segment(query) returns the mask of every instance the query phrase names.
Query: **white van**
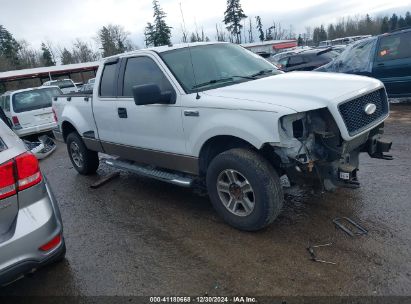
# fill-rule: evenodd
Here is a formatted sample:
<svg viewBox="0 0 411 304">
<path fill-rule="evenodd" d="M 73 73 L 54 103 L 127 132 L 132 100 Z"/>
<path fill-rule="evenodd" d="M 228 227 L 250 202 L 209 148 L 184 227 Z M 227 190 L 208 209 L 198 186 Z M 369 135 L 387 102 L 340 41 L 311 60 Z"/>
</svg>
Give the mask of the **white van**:
<svg viewBox="0 0 411 304">
<path fill-rule="evenodd" d="M 70 93 L 74 93 L 79 91 L 79 90 L 74 82 L 70 79 L 63 79 L 59 80 L 51 80 L 44 83 L 43 86 L 58 86 L 64 94 Z"/>
<path fill-rule="evenodd" d="M 50 131 L 57 126 L 52 110 L 52 98 L 63 94 L 59 87 L 55 86 L 50 86 L 48 87 L 44 87 L 32 88 L 7 92 L 4 95 L 0 96 L 0 106 L 3 110 L 14 132 L 21 137 Z"/>
</svg>

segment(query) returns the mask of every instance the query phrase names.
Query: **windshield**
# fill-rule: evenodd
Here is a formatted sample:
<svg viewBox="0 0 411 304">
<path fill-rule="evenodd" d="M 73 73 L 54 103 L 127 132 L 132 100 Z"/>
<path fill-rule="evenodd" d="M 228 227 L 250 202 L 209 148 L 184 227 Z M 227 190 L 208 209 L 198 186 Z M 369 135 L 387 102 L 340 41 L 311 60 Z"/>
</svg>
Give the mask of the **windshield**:
<svg viewBox="0 0 411 304">
<path fill-rule="evenodd" d="M 187 93 L 189 93 L 225 86 L 231 85 L 235 83 L 246 81 L 281 73 L 270 63 L 258 55 L 250 52 L 239 46 L 231 44 L 214 44 L 212 45 L 205 45 L 188 48 L 183 48 L 165 52 L 160 54 L 162 58 Z"/>
<path fill-rule="evenodd" d="M 58 88 L 66 88 L 75 87 L 74 83 L 70 80 L 61 80 L 53 82 L 50 84 L 53 85 L 60 87 Z"/>
<path fill-rule="evenodd" d="M 18 113 L 28 111 L 44 108 L 51 107 L 52 103 L 52 98 L 61 94 L 61 91 L 57 88 L 43 88 L 37 89 L 22 92 L 14 94 L 12 99 L 13 107 L 14 112 Z"/>
</svg>

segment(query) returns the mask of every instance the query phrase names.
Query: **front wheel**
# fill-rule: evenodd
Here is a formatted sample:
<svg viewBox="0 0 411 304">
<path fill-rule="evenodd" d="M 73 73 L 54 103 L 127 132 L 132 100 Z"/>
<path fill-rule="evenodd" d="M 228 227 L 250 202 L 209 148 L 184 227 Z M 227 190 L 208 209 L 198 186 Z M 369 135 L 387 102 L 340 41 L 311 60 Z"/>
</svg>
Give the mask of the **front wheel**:
<svg viewBox="0 0 411 304">
<path fill-rule="evenodd" d="M 263 228 L 272 223 L 279 214 L 283 204 L 283 194 L 279 178 L 273 167 L 261 156 L 257 153 L 246 149 L 232 149 L 217 155 L 210 164 L 207 171 L 207 187 L 212 204 L 221 217 L 229 224 L 238 229 L 248 231 L 255 231 Z"/>
<path fill-rule="evenodd" d="M 74 167 L 79 173 L 83 175 L 88 175 L 93 174 L 98 170 L 99 162 L 98 153 L 94 151 L 88 150 L 78 133 L 73 132 L 68 135 L 66 140 L 67 144 L 67 148 L 70 159 Z"/>
</svg>

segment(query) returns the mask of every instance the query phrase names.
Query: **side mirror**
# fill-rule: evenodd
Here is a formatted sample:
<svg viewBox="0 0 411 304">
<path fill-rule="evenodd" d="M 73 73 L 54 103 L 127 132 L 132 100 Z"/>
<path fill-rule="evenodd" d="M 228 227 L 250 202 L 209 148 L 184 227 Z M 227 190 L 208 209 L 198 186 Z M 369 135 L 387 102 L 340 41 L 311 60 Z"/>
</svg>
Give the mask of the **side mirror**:
<svg viewBox="0 0 411 304">
<path fill-rule="evenodd" d="M 162 93 L 159 86 L 155 84 L 147 84 L 145 85 L 141 85 L 133 86 L 132 91 L 133 89 L 133 94 L 134 100 L 136 105 L 161 104 L 170 104 L 172 101 L 172 92 L 166 92 Z"/>
</svg>

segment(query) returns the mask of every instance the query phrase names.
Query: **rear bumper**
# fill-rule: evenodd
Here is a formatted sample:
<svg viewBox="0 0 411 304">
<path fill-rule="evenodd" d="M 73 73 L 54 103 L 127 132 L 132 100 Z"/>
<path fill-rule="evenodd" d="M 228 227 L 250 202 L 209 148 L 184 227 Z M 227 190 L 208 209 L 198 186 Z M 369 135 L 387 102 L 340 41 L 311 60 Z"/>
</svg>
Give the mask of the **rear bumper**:
<svg viewBox="0 0 411 304">
<path fill-rule="evenodd" d="M 56 260 L 62 256 L 65 252 L 65 245 L 63 237 L 57 246 L 49 251 L 40 251 L 38 248 L 48 242 L 58 234 L 63 235 L 63 227 L 60 212 L 54 196 L 46 181 L 34 189 L 22 195 L 24 197 L 19 197 L 19 201 L 23 201 L 27 196 L 38 197 L 41 193 L 41 198 L 23 208 L 21 208 L 16 218 L 16 222 L 12 230 L 12 237 L 0 244 L 0 286 L 4 285 Z"/>
<path fill-rule="evenodd" d="M 0 287 L 7 285 L 15 281 L 20 279 L 29 274 L 31 274 L 43 267 L 53 263 L 59 261 L 59 259 L 65 255 L 66 249 L 64 238 L 59 246 L 59 247 L 54 250 L 52 254 L 45 259 L 41 261 L 33 260 L 26 260 L 15 264 L 10 267 L 4 271 L 0 272 Z"/>
<path fill-rule="evenodd" d="M 41 125 L 30 127 L 24 127 L 20 129 L 13 129 L 14 132 L 20 137 L 47 132 L 53 130 L 56 126 L 57 125 L 54 121 L 53 123 L 49 123 Z"/>
</svg>

